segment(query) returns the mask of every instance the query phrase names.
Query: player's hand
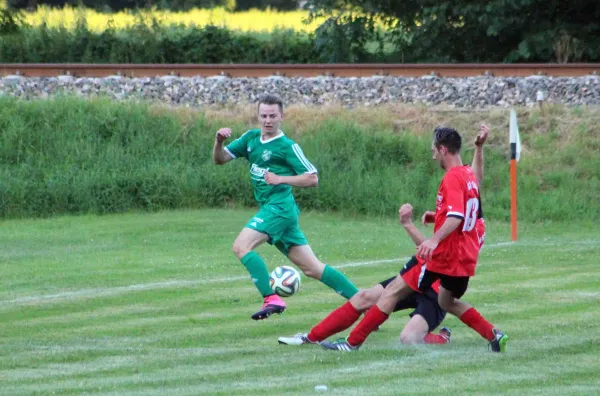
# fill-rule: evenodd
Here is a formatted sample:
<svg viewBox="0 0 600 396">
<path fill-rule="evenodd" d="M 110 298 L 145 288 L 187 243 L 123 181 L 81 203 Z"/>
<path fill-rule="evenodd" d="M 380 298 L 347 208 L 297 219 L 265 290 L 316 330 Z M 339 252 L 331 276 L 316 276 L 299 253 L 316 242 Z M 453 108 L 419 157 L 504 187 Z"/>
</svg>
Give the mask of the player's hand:
<svg viewBox="0 0 600 396">
<path fill-rule="evenodd" d="M 220 128 L 216 133 L 216 134 L 215 138 L 217 142 L 221 143 L 223 142 L 231 136 L 232 132 L 230 128 Z"/>
<path fill-rule="evenodd" d="M 417 256 L 418 256 L 427 261 L 427 260 L 431 260 L 433 255 L 434 250 L 438 247 L 438 243 L 431 239 L 426 239 L 417 249 Z"/>
<path fill-rule="evenodd" d="M 399 220 L 401 225 L 406 225 L 411 223 L 412 222 L 412 218 L 413 208 L 411 204 L 407 203 L 401 206 L 399 210 Z"/>
<path fill-rule="evenodd" d="M 476 138 L 475 145 L 478 147 L 482 147 L 486 140 L 488 136 L 489 132 L 489 128 L 484 124 L 482 124 L 479 132 Z"/>
<path fill-rule="evenodd" d="M 281 177 L 271 172 L 269 172 L 267 171 L 264 177 L 265 182 L 270 185 L 277 185 L 282 184 Z"/>
<path fill-rule="evenodd" d="M 427 226 L 427 224 L 432 223 L 435 221 L 435 212 L 430 211 L 426 211 L 423 215 L 421 220 L 423 225 Z"/>
</svg>

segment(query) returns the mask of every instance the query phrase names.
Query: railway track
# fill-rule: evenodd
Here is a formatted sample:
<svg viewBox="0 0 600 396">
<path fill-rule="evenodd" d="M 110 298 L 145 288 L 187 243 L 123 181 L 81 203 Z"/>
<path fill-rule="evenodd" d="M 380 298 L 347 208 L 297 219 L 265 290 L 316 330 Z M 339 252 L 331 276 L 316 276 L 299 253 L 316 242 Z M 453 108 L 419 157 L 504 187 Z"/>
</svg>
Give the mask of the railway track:
<svg viewBox="0 0 600 396">
<path fill-rule="evenodd" d="M 524 77 L 536 75 L 559 77 L 573 77 L 600 74 L 600 63 L 586 64 L 580 64 L 0 64 L 1 76 L 16 75 L 27 77 L 56 77 L 62 75 L 70 75 L 76 77 L 104 77 L 116 75 L 128 77 L 152 77 L 170 75 L 185 77 L 199 76 L 204 77 L 217 76 L 240 77 L 266 77 L 270 76 L 303 77 L 329 76 L 338 77 L 365 77 L 377 75 L 391 76 L 420 77 L 426 75 L 436 75 L 442 77 L 470 77 L 487 75 L 501 77 Z"/>
</svg>

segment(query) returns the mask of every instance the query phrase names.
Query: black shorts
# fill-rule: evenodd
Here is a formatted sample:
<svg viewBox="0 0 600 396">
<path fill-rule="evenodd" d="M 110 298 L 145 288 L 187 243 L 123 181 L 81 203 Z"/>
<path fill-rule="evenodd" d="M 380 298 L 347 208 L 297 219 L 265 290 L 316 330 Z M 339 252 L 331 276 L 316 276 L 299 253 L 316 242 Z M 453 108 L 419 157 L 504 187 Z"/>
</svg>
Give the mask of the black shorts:
<svg viewBox="0 0 600 396">
<path fill-rule="evenodd" d="M 440 279 L 440 283 L 442 287 L 452 292 L 453 297 L 459 299 L 464 295 L 468 287 L 469 277 L 459 277 L 442 274 L 430 271 L 426 269 L 425 270 L 419 280 L 419 288 L 421 291 L 430 289 L 432 284 L 438 279 Z"/>
<path fill-rule="evenodd" d="M 422 316 L 426 321 L 431 332 L 440 325 L 446 316 L 446 311 L 442 310 L 438 303 L 438 294 L 431 287 L 426 292 L 422 293 L 415 292 L 408 297 L 398 302 L 394 308 L 394 312 L 407 309 L 414 309 L 410 316 L 411 318 L 417 314 Z M 384 288 L 397 277 L 392 277 L 380 283 Z"/>
</svg>

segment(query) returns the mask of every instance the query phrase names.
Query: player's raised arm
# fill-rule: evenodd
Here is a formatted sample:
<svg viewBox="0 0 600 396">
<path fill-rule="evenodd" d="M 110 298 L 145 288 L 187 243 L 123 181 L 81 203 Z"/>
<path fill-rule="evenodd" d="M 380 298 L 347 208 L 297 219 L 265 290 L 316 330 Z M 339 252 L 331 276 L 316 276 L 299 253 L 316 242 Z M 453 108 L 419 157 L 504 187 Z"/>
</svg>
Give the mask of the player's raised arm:
<svg viewBox="0 0 600 396">
<path fill-rule="evenodd" d="M 483 146 L 488 136 L 489 132 L 489 128 L 484 124 L 482 124 L 479 133 L 476 138 L 475 145 L 475 151 L 471 167 L 473 170 L 477 179 L 478 183 L 481 184 L 483 179 Z"/>
<path fill-rule="evenodd" d="M 230 161 L 235 158 L 228 152 L 224 149 L 223 144 L 231 135 L 232 132 L 230 128 L 222 128 L 217 131 L 215 138 L 215 142 L 213 148 L 213 162 L 218 165 L 222 165 Z"/>
<path fill-rule="evenodd" d="M 399 221 L 415 244 L 417 246 L 421 245 L 426 238 L 415 226 L 412 221 L 412 215 L 413 209 L 412 205 L 406 203 L 401 206 L 399 210 Z"/>
</svg>

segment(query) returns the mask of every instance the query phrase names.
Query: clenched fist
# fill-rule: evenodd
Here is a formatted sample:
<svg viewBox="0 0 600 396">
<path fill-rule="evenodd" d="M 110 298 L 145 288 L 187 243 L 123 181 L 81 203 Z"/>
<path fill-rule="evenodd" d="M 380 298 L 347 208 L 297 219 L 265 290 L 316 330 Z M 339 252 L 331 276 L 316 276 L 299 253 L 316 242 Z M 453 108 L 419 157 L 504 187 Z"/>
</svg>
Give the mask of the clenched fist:
<svg viewBox="0 0 600 396">
<path fill-rule="evenodd" d="M 489 132 L 489 128 L 484 124 L 482 124 L 479 132 L 476 138 L 475 145 L 479 147 L 483 146 L 488 136 Z"/>
<path fill-rule="evenodd" d="M 412 222 L 412 218 L 413 208 L 411 204 L 407 203 L 401 206 L 399 210 L 399 218 L 400 224 L 404 225 L 409 224 Z"/>
<path fill-rule="evenodd" d="M 231 136 L 232 132 L 230 128 L 222 128 L 217 131 L 216 136 L 215 138 L 217 142 L 221 143 L 223 142 Z"/>
</svg>

